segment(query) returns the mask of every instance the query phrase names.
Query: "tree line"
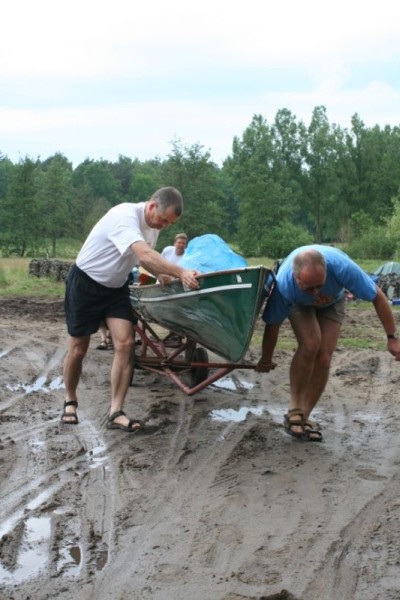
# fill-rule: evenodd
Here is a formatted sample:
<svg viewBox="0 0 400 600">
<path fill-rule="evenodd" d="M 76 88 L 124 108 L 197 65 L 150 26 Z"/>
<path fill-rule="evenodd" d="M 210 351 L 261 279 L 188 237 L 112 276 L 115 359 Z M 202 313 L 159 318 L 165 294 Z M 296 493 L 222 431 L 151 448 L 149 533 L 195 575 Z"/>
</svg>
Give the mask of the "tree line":
<svg viewBox="0 0 400 600">
<path fill-rule="evenodd" d="M 298 119 L 287 109 L 279 110 L 271 124 L 261 115 L 255 115 L 241 137 L 234 137 L 231 152 L 220 167 L 213 162 L 209 153 L 201 144 L 185 145 L 179 139 L 173 142 L 170 154 L 163 160 L 156 158 L 144 162 L 120 155 L 117 162 L 87 159 L 76 167 L 60 152 L 44 160 L 26 157 L 15 164 L 0 152 L 0 251 L 5 256 L 57 256 L 57 244 L 64 238 L 83 241 L 93 225 L 109 208 L 121 202 L 138 202 L 147 200 L 156 189 L 163 186 L 175 186 L 182 192 L 185 204 L 184 215 L 172 229 L 160 233 L 160 247 L 170 242 L 176 232 L 183 229 L 190 238 L 207 233 L 217 233 L 246 256 L 282 257 L 299 245 L 310 243 L 341 243 L 354 258 L 395 258 L 400 256 L 400 126 L 366 127 L 358 115 L 353 115 L 349 129 L 328 122 L 325 106 L 314 107 L 309 125 Z"/>
</svg>

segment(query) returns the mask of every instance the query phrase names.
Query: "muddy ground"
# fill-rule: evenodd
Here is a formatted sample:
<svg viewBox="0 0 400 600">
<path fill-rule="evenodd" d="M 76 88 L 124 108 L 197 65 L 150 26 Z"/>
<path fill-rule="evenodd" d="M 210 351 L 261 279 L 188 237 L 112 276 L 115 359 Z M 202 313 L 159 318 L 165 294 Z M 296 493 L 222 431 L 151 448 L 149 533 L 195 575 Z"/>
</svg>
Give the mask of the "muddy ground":
<svg viewBox="0 0 400 600">
<path fill-rule="evenodd" d="M 121 600 L 295 600 L 387 600 L 400 598 L 400 508 L 399 397 L 400 367 L 387 352 L 337 347 L 329 384 L 315 414 L 324 432 L 324 443 L 298 442 L 285 433 L 281 424 L 288 402 L 288 368 L 292 350 L 278 351 L 279 367 L 271 374 L 257 375 L 253 370 L 239 371 L 190 397 L 167 378 L 137 370 L 125 405 L 129 415 L 147 419 L 145 432 L 133 435 L 105 428 L 110 393 L 109 370 L 113 352 L 96 350 L 97 337 L 92 339 L 80 387 L 79 426 L 60 425 L 60 415 L 64 394 L 61 375 L 67 341 L 61 300 L 41 299 L 0 299 L 0 599 Z M 382 340 L 383 333 L 372 309 L 349 312 L 345 325 L 347 334 Z M 254 363 L 259 352 L 254 347 L 247 358 Z M 283 334 L 291 339 L 288 327 Z"/>
</svg>

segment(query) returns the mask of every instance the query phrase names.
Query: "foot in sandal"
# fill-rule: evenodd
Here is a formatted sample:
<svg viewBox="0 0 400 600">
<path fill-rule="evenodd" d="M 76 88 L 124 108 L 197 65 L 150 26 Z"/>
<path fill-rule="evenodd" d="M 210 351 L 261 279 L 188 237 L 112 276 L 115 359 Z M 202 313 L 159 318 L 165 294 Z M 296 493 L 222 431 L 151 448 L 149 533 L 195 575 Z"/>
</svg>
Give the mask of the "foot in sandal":
<svg viewBox="0 0 400 600">
<path fill-rule="evenodd" d="M 130 433 L 135 433 L 140 430 L 144 423 L 136 419 L 129 419 L 127 424 L 124 424 L 115 420 L 120 417 L 126 417 L 127 420 L 126 415 L 124 411 L 120 410 L 113 413 L 109 416 L 107 424 L 107 429 L 120 429 L 126 431 Z"/>
<path fill-rule="evenodd" d="M 67 424 L 75 425 L 78 424 L 78 417 L 76 411 L 76 410 L 78 406 L 78 402 L 74 400 L 75 401 L 65 401 L 64 404 L 64 408 L 63 413 L 61 417 L 61 422 Z M 70 406 L 75 408 L 75 410 L 68 410 L 67 412 L 67 407 L 71 407 Z"/>
<path fill-rule="evenodd" d="M 304 424 L 303 413 L 302 409 L 298 408 L 294 408 L 287 411 L 289 412 L 284 416 L 284 428 L 287 433 L 292 436 L 299 439 L 305 439 L 305 433 Z"/>
<path fill-rule="evenodd" d="M 305 420 L 303 424 L 304 428 L 304 436 L 307 441 L 316 442 L 320 442 L 323 440 L 323 436 L 319 426 L 315 421 Z"/>
<path fill-rule="evenodd" d="M 101 350 L 107 350 L 108 348 L 108 342 L 106 340 L 102 340 L 96 347 L 96 349 Z"/>
</svg>

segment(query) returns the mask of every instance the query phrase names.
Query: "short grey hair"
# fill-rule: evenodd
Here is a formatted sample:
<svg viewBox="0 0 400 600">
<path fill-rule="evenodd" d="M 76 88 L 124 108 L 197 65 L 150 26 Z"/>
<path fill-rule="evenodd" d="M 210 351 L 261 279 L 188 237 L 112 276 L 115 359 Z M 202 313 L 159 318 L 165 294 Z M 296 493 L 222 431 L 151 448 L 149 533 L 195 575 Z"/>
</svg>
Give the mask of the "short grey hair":
<svg viewBox="0 0 400 600">
<path fill-rule="evenodd" d="M 170 207 L 174 207 L 175 216 L 180 217 L 183 211 L 183 198 L 181 193 L 176 188 L 172 187 L 164 187 L 159 189 L 152 195 L 151 200 L 156 201 L 159 208 L 162 213 L 165 213 Z"/>
</svg>

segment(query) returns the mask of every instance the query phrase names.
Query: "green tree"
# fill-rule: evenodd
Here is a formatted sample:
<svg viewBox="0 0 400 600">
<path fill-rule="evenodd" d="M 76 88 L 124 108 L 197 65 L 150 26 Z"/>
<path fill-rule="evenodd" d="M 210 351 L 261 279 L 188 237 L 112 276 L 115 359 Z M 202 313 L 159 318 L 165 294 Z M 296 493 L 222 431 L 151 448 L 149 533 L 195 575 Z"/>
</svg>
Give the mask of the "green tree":
<svg viewBox="0 0 400 600">
<path fill-rule="evenodd" d="M 76 189 L 84 187 L 89 200 L 103 198 L 111 206 L 118 204 L 121 198 L 118 193 L 119 186 L 113 171 L 112 163 L 104 160 L 96 161 L 90 160 L 86 160 L 74 170 L 73 177 L 73 184 Z"/>
<path fill-rule="evenodd" d="M 269 236 L 271 229 L 276 225 L 293 219 L 296 212 L 296 204 L 293 190 L 297 186 L 287 183 L 293 179 L 289 173 L 288 158 L 288 151 L 285 159 L 280 153 L 275 151 L 275 138 L 278 137 L 277 131 L 272 129 L 261 115 L 255 115 L 250 125 L 243 134 L 242 139 L 234 138 L 232 157 L 224 163 L 224 168 L 232 181 L 235 193 L 239 199 L 239 223 L 237 239 L 241 252 L 248 256 L 255 256 L 263 253 L 266 248 L 270 249 Z"/>
<path fill-rule="evenodd" d="M 314 109 L 304 142 L 303 151 L 303 157 L 305 162 L 306 176 L 304 180 L 305 188 L 305 198 L 306 208 L 313 223 L 315 242 L 320 243 L 327 237 L 324 228 L 326 216 L 334 209 L 337 197 L 338 185 L 336 173 L 336 150 L 335 137 L 329 124 L 325 107 L 319 106 Z"/>
<path fill-rule="evenodd" d="M 6 197 L 8 189 L 11 179 L 14 167 L 12 162 L 6 157 L 0 154 L 0 202 Z"/>
<path fill-rule="evenodd" d="M 70 217 L 73 211 L 72 202 L 73 197 L 72 174 L 72 165 L 62 154 L 56 154 L 44 163 L 38 177 L 38 187 L 37 198 L 42 215 L 41 220 L 41 227 L 44 240 L 49 238 L 51 245 L 51 256 L 55 257 L 57 249 L 57 240 L 65 236 L 71 232 L 69 228 L 71 222 Z"/>
<path fill-rule="evenodd" d="M 129 191 L 130 201 L 135 203 L 147 201 L 156 190 L 160 187 L 152 174 L 142 171 L 138 170 L 132 177 Z"/>
<path fill-rule="evenodd" d="M 113 206 L 119 202 L 120 198 L 118 194 L 118 183 L 113 172 L 111 164 L 107 161 L 94 161 L 86 160 L 73 171 L 72 181 L 74 189 L 74 197 L 72 202 L 71 229 L 75 232 L 75 236 L 80 239 L 84 238 L 99 218 Z"/>
<path fill-rule="evenodd" d="M 307 133 L 304 123 L 296 121 L 295 116 L 287 109 L 282 109 L 277 112 L 273 125 L 271 127 L 271 135 L 273 146 L 273 158 L 272 171 L 274 178 L 278 181 L 285 187 L 289 187 L 301 202 L 302 193 L 303 163 L 302 150 Z"/>
<path fill-rule="evenodd" d="M 392 199 L 393 211 L 391 217 L 388 219 L 387 224 L 386 236 L 388 240 L 393 243 L 394 247 L 394 256 L 398 261 L 400 258 L 400 194 Z"/>
<path fill-rule="evenodd" d="M 35 251 L 42 246 L 42 214 L 40 204 L 37 197 L 38 181 L 37 176 L 39 163 L 33 161 L 27 157 L 14 167 L 7 194 L 0 207 L 1 211 L 0 218 L 3 230 L 1 238 L 1 248 L 5 254 L 16 254 L 24 257 L 28 251 Z"/>
<path fill-rule="evenodd" d="M 176 187 L 182 193 L 184 200 L 184 212 L 182 217 L 175 226 L 160 235 L 160 245 L 168 242 L 179 229 L 185 231 L 190 239 L 203 234 L 212 233 L 225 237 L 227 233 L 226 217 L 228 200 L 218 168 L 210 159 L 210 153 L 204 150 L 202 146 L 197 144 L 189 146 L 182 144 L 179 140 L 174 142 L 172 152 L 162 164 L 162 173 L 163 185 Z"/>
<path fill-rule="evenodd" d="M 400 128 L 386 126 L 382 131 L 377 125 L 371 129 L 367 128 L 356 113 L 352 118 L 352 124 L 351 131 L 347 133 L 346 145 L 348 158 L 351 162 L 351 167 L 340 173 L 342 186 L 351 191 L 347 195 L 351 213 L 361 209 L 371 216 L 376 222 L 382 223 L 391 214 L 393 207 L 391 200 L 397 193 L 400 183 Z"/>
<path fill-rule="evenodd" d="M 251 180 L 247 182 L 246 190 L 247 194 L 242 196 L 240 207 L 240 213 L 238 233 L 238 242 L 240 250 L 245 256 L 253 256 L 268 255 L 272 257 L 281 257 L 281 250 L 274 247 L 274 240 L 271 234 L 281 224 L 289 221 L 292 203 L 291 191 L 282 187 L 266 174 L 259 173 L 257 178 L 253 170 Z"/>
</svg>

